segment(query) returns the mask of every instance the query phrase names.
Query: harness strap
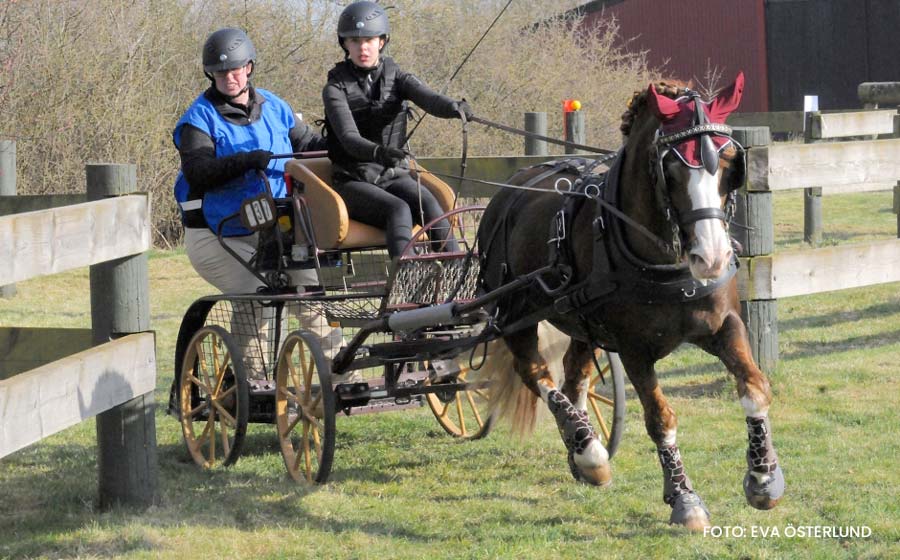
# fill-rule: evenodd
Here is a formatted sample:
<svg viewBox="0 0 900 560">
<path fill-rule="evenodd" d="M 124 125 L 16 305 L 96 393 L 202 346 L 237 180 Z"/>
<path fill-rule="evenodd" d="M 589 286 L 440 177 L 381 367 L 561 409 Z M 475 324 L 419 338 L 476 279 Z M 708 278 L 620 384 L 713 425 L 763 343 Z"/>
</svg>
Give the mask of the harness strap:
<svg viewBox="0 0 900 560">
<path fill-rule="evenodd" d="M 656 140 L 656 144 L 668 146 L 690 137 L 713 133 L 722 134 L 730 137 L 733 131 L 731 127 L 727 125 L 718 123 L 709 123 L 699 124 L 687 129 L 667 135 L 659 136 Z"/>
<path fill-rule="evenodd" d="M 718 219 L 728 223 L 728 218 L 726 214 L 722 209 L 714 207 L 707 207 L 690 211 L 680 215 L 682 224 L 690 224 L 705 219 Z"/>
</svg>

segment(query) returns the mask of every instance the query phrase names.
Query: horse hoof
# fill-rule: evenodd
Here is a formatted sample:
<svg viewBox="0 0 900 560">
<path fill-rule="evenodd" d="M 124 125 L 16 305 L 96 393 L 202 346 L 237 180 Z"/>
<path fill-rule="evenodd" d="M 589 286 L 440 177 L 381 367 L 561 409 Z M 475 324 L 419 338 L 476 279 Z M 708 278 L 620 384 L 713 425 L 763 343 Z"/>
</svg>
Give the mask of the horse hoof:
<svg viewBox="0 0 900 560">
<path fill-rule="evenodd" d="M 576 455 L 573 453 L 569 453 L 568 460 L 570 471 L 575 480 L 581 482 L 595 486 L 606 487 L 611 485 L 612 479 L 611 465 L 608 461 L 599 465 L 578 465 L 575 459 Z"/>
<path fill-rule="evenodd" d="M 747 471 L 743 483 L 746 498 L 749 504 L 756 509 L 767 510 L 774 508 L 778 503 L 783 495 L 785 488 L 785 482 L 782 470 L 778 464 L 772 473 L 758 473 L 751 471 Z"/>
<path fill-rule="evenodd" d="M 608 463 L 607 464 L 588 469 L 580 469 L 581 479 L 585 483 L 601 487 L 607 487 L 611 485 L 612 479 L 611 467 Z"/>
<path fill-rule="evenodd" d="M 669 523 L 675 525 L 681 525 L 692 531 L 701 531 L 706 527 L 710 527 L 710 522 L 709 513 L 701 498 L 696 493 L 690 492 L 678 496 L 672 505 L 673 509 Z"/>
</svg>

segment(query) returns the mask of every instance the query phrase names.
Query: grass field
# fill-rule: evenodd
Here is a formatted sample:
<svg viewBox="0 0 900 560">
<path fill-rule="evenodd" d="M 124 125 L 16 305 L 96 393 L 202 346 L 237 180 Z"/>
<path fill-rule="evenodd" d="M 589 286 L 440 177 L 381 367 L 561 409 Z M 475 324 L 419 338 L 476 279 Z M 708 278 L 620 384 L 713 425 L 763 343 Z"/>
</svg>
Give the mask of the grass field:
<svg viewBox="0 0 900 560">
<path fill-rule="evenodd" d="M 329 484 L 309 490 L 288 483 L 272 426 L 252 424 L 244 454 L 234 468 L 200 472 L 186 456 L 177 422 L 162 412 L 171 378 L 175 336 L 184 311 L 194 299 L 212 290 L 196 277 L 182 252 L 154 252 L 150 257 L 152 327 L 158 334 L 157 426 L 162 504 L 148 511 L 96 510 L 97 478 L 95 424 L 90 420 L 0 460 L 0 558 L 769 558 L 900 558 L 900 412 L 900 376 L 900 284 L 779 300 L 780 363 L 770 375 L 775 397 L 771 413 L 774 436 L 787 480 L 787 494 L 777 509 L 763 513 L 746 505 L 741 488 L 746 440 L 744 421 L 733 383 L 721 365 L 696 349 L 684 347 L 659 364 L 662 386 L 679 418 L 679 443 L 695 486 L 710 509 L 713 523 L 731 536 L 693 534 L 667 525 L 669 510 L 663 502 L 660 470 L 652 443 L 644 433 L 639 406 L 630 387 L 626 433 L 613 463 L 614 485 L 602 490 L 573 483 L 568 473 L 563 447 L 550 418 L 543 418 L 533 439 L 520 443 L 502 425 L 483 441 L 458 442 L 443 433 L 428 409 L 339 419 L 335 467 Z M 7 326 L 90 327 L 87 269 L 19 283 L 17 298 L 0 301 L 0 324 Z M 825 197 L 826 244 L 895 236 L 890 193 Z M 775 196 L 778 249 L 802 247 L 802 200 L 799 192 Z M 808 535 L 818 527 L 868 528 L 872 534 L 842 539 Z"/>
</svg>

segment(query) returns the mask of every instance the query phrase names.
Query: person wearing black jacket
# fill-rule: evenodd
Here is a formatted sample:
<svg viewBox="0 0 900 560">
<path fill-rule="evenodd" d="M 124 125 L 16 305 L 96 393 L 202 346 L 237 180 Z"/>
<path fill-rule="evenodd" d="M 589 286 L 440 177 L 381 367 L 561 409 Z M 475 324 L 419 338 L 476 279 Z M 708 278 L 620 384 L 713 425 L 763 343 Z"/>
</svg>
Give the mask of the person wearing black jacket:
<svg viewBox="0 0 900 560">
<path fill-rule="evenodd" d="M 333 165 L 333 186 L 345 201 L 351 219 L 386 230 L 388 255 L 398 256 L 411 238 L 413 223 L 424 225 L 444 213 L 436 198 L 426 189 L 420 189 L 415 178 L 411 176 L 403 145 L 406 141 L 406 124 L 408 117 L 408 101 L 412 101 L 428 113 L 441 118 L 471 117 L 473 112 L 465 100 L 458 101 L 433 91 L 413 75 L 401 69 L 393 59 L 381 54 L 390 37 L 389 22 L 383 8 L 374 2 L 360 1 L 346 7 L 338 20 L 338 41 L 345 53 L 345 59 L 329 71 L 323 95 L 328 153 Z M 446 219 L 438 223 L 430 233 L 433 242 L 449 251 L 456 248 Z"/>
</svg>

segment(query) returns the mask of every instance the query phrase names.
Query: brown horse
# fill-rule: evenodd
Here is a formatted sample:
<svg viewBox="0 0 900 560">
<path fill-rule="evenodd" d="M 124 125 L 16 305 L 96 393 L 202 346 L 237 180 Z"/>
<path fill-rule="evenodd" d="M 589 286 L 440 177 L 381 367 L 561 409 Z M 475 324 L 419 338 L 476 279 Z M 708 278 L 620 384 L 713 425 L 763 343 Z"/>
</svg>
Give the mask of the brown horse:
<svg viewBox="0 0 900 560">
<path fill-rule="evenodd" d="M 696 529 L 709 525 L 709 513 L 688 478 L 676 441 L 676 417 L 658 385 L 654 363 L 687 341 L 718 357 L 735 377 L 748 428 L 749 442 L 744 490 L 749 503 L 760 510 L 774 507 L 784 492 L 784 481 L 771 438 L 767 414 L 771 399 L 769 383 L 752 358 L 747 331 L 741 319 L 735 276 L 736 264 L 728 231 L 733 192 L 743 181 L 745 166 L 743 148 L 734 141 L 723 121 L 739 104 L 743 86 L 743 75 L 708 103 L 686 88 L 663 84 L 635 94 L 623 118 L 624 146 L 608 173 L 596 174 L 570 163 L 555 162 L 517 172 L 509 182 L 528 189 L 504 189 L 489 202 L 479 231 L 482 265 L 481 288 L 488 291 L 545 267 L 528 289 L 497 301 L 496 316 L 508 353 L 496 352 L 487 365 L 495 384 L 495 405 L 524 422 L 533 418 L 538 397 L 547 403 L 556 420 L 568 451 L 569 465 L 576 479 L 603 486 L 611 480 L 608 455 L 589 423 L 584 400 L 596 346 L 617 351 L 642 405 L 647 433 L 656 445 L 664 477 L 664 501 L 673 508 L 669 522 Z M 572 338 L 563 359 L 564 381 L 558 390 L 538 349 L 537 321 L 546 319 Z M 504 389 L 521 380 L 528 397 Z"/>
</svg>

